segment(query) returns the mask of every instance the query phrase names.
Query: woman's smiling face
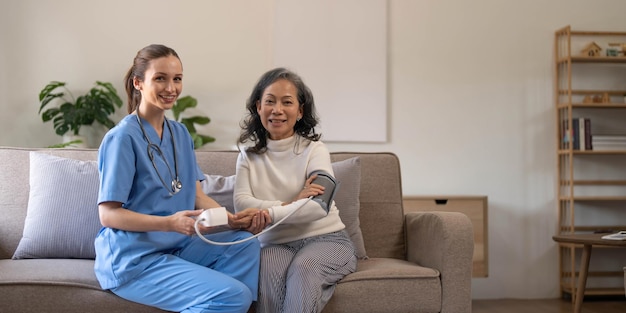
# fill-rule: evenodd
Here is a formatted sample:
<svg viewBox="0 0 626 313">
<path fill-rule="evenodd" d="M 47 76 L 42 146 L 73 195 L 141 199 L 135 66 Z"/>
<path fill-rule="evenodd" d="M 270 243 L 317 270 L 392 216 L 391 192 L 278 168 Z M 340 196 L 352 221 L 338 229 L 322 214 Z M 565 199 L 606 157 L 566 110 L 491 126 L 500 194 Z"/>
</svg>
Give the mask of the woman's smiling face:
<svg viewBox="0 0 626 313">
<path fill-rule="evenodd" d="M 181 92 L 183 87 L 182 80 L 182 65 L 180 61 L 176 56 L 170 55 L 170 56 L 158 58 L 150 61 L 149 66 L 144 75 L 145 79 L 142 81 L 135 79 L 134 83 L 135 87 L 142 93 L 142 104 L 147 104 L 148 106 L 160 108 L 162 110 L 167 110 L 172 108 Z"/>
<path fill-rule="evenodd" d="M 293 83 L 285 79 L 279 79 L 267 87 L 263 92 L 261 100 L 257 101 L 256 107 L 263 126 L 269 133 L 269 138 L 273 140 L 278 140 L 288 138 L 294 134 L 294 127 L 296 123 L 302 116 L 302 110 L 298 98 L 297 89 Z"/>
</svg>

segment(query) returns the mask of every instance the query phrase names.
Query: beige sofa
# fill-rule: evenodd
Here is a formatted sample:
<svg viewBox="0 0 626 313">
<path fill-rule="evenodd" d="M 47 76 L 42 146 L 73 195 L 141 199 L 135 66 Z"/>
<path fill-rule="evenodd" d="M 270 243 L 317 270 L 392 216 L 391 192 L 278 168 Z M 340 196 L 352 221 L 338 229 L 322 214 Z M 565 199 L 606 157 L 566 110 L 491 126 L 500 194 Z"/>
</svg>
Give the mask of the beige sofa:
<svg viewBox="0 0 626 313">
<path fill-rule="evenodd" d="M 471 312 L 471 278 L 473 247 L 472 224 L 464 214 L 437 212 L 403 214 L 400 166 L 397 156 L 390 153 L 332 153 L 333 162 L 359 157 L 360 167 L 359 205 L 357 214 L 367 259 L 359 260 L 357 271 L 340 281 L 333 296 L 323 312 L 437 312 L 456 313 Z M 34 184 L 43 185 L 29 175 L 30 168 L 29 155 L 33 149 L 6 147 L 0 148 L 0 312 L 161 312 L 155 309 L 126 301 L 107 291 L 101 290 L 93 272 L 93 260 L 89 258 L 52 257 L 29 259 L 12 259 L 23 235 L 28 206 L 35 202 L 32 189 L 29 196 L 29 176 Z M 197 151 L 198 162 L 205 173 L 227 177 L 234 174 L 237 153 L 230 151 Z M 94 161 L 98 151 L 75 149 L 35 149 L 43 153 L 73 159 Z M 55 198 L 75 200 L 84 184 L 69 183 Z M 45 235 L 63 230 L 62 221 L 47 217 Z M 88 213 L 76 212 L 72 218 L 93 213 L 91 207 Z M 47 184 L 58 187 L 65 184 L 61 182 Z M 348 191 L 351 186 L 341 186 Z M 66 240 L 75 240 L 73 235 Z M 40 193 L 43 186 L 37 186 Z"/>
</svg>

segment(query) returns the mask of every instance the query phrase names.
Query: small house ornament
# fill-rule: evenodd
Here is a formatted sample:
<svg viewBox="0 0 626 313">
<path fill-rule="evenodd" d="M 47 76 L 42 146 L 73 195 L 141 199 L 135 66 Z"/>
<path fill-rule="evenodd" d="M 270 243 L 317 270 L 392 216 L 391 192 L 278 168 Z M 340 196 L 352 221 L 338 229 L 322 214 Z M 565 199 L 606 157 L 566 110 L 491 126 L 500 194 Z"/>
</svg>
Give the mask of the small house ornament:
<svg viewBox="0 0 626 313">
<path fill-rule="evenodd" d="M 597 43 L 593 42 L 592 42 L 583 48 L 581 52 L 583 56 L 593 57 L 597 57 L 601 56 L 601 53 L 602 49 Z"/>
</svg>

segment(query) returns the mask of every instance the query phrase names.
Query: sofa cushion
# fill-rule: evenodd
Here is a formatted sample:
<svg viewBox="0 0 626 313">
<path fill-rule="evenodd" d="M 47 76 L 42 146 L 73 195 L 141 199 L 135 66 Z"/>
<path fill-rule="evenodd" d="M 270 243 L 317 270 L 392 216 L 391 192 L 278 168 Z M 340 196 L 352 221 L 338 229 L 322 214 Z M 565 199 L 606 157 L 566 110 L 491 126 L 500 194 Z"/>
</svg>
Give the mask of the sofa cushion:
<svg viewBox="0 0 626 313">
<path fill-rule="evenodd" d="M 335 177 L 340 183 L 334 199 L 336 205 L 339 211 L 340 218 L 345 225 L 348 233 L 354 245 L 356 252 L 356 256 L 360 259 L 367 259 L 367 255 L 360 226 L 360 220 L 359 216 L 360 210 L 360 200 L 361 166 L 359 157 L 355 157 L 331 163 Z"/>
<path fill-rule="evenodd" d="M 410 308 L 416 312 L 441 312 L 442 290 L 440 272 L 434 269 L 425 267 L 403 260 L 388 258 L 370 258 L 366 260 L 360 260 L 357 264 L 357 271 L 348 275 L 339 281 L 331 298 L 324 311 L 341 312 L 408 312 Z M 376 295 L 373 299 L 365 299 L 363 295 Z"/>
<path fill-rule="evenodd" d="M 205 180 L 202 181 L 201 184 L 203 192 L 221 205 L 225 207 L 229 212 L 234 213 L 234 202 L 233 198 L 235 179 L 235 175 L 227 176 L 205 174 Z"/>
<path fill-rule="evenodd" d="M 91 259 L 95 258 L 94 240 L 101 226 L 98 215 L 97 200 L 99 181 L 97 165 L 95 161 L 83 161 L 55 156 L 33 151 L 30 154 L 30 173 L 29 180 L 30 188 L 27 212 L 24 225 L 23 235 L 14 254 L 12 259 L 45 258 L 76 258 Z"/>
<path fill-rule="evenodd" d="M 114 313 L 119 312 L 147 313 L 166 312 L 155 308 L 128 301 L 107 290 L 102 290 L 96 278 L 94 271 L 94 261 L 85 259 L 26 259 L 22 260 L 0 260 L 0 312 L 58 312 L 69 313 L 102 312 Z"/>
<path fill-rule="evenodd" d="M 360 204 L 359 200 L 361 175 L 360 170 L 360 161 L 359 157 L 354 157 L 348 159 L 331 163 L 335 177 L 340 183 L 340 185 L 334 199 L 339 210 L 339 214 L 355 247 L 357 257 L 366 260 L 367 256 L 360 226 L 359 214 Z M 231 212 L 234 212 L 233 191 L 234 193 L 235 175 L 227 176 L 205 174 L 205 180 L 201 183 L 203 192 L 212 198 Z"/>
</svg>

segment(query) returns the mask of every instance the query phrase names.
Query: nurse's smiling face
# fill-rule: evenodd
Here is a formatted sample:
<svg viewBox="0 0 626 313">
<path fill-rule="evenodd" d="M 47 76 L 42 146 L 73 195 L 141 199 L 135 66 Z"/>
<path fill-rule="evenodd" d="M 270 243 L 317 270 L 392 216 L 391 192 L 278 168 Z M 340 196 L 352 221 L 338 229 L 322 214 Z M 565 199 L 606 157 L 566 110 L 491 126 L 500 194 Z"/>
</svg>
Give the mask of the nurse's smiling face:
<svg viewBox="0 0 626 313">
<path fill-rule="evenodd" d="M 142 80 L 135 78 L 133 82 L 135 86 L 141 93 L 141 107 L 146 107 L 157 108 L 164 111 L 172 108 L 176 101 L 182 90 L 183 84 L 182 80 L 183 76 L 182 63 L 176 56 L 171 55 L 159 58 L 151 60 Z"/>
<path fill-rule="evenodd" d="M 273 140 L 278 140 L 290 137 L 294 134 L 294 127 L 296 123 L 302 116 L 302 108 L 298 100 L 298 91 L 294 84 L 288 80 L 284 79 L 279 79 L 267 87 L 263 92 L 261 100 L 257 101 L 256 106 L 262 124 L 269 134 L 269 138 Z"/>
</svg>

